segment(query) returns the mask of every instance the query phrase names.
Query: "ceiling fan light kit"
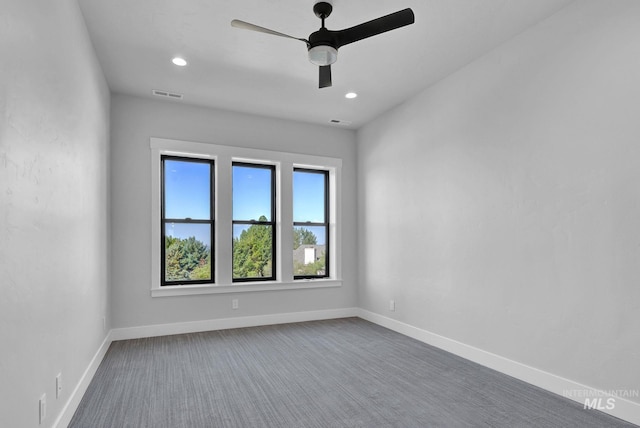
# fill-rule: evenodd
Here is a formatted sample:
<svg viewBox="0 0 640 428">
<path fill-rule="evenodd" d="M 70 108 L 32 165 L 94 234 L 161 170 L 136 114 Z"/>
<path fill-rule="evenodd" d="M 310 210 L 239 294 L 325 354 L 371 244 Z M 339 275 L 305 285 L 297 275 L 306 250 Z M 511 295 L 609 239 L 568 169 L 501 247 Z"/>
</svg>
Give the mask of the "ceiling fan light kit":
<svg viewBox="0 0 640 428">
<path fill-rule="evenodd" d="M 322 66 L 326 66 L 335 63 L 337 59 L 338 50 L 330 46 L 323 45 L 319 45 L 309 49 L 308 54 L 310 62 L 315 65 Z"/>
<path fill-rule="evenodd" d="M 336 63 L 338 50 L 342 46 L 398 28 L 415 23 L 414 12 L 409 8 L 345 29 L 336 31 L 326 29 L 325 20 L 331 13 L 333 9 L 331 4 L 326 2 L 319 2 L 314 5 L 313 9 L 316 16 L 321 19 L 321 28 L 310 35 L 308 39 L 299 38 L 235 19 L 230 23 L 233 27 L 245 29 L 306 42 L 310 62 L 319 67 L 319 88 L 332 87 L 331 70 L 331 64 Z"/>
</svg>

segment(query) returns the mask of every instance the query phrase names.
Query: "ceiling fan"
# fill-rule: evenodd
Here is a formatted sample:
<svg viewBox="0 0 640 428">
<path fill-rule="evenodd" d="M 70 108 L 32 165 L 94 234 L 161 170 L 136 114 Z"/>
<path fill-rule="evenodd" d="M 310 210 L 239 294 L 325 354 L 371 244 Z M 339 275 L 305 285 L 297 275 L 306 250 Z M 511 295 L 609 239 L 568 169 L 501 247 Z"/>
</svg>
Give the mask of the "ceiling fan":
<svg viewBox="0 0 640 428">
<path fill-rule="evenodd" d="M 313 10 L 316 16 L 321 19 L 321 28 L 317 31 L 310 34 L 308 39 L 295 37 L 236 19 L 231 21 L 231 25 L 235 27 L 298 40 L 306 43 L 308 51 L 309 59 L 312 63 L 319 66 L 319 88 L 332 87 L 331 66 L 337 59 L 337 52 L 339 48 L 345 45 L 395 29 L 412 24 L 415 20 L 413 11 L 409 8 L 390 14 L 346 29 L 335 31 L 325 28 L 325 20 L 332 12 L 332 5 L 327 2 L 319 2 L 314 5 Z"/>
</svg>

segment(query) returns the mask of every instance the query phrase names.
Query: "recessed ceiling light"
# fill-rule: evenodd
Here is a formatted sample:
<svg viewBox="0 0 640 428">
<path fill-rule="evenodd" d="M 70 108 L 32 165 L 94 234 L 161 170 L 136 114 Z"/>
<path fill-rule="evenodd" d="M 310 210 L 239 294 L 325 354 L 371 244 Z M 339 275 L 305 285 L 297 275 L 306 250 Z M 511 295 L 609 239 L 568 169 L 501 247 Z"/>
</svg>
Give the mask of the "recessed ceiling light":
<svg viewBox="0 0 640 428">
<path fill-rule="evenodd" d="M 178 66 L 185 66 L 187 65 L 187 61 L 182 58 L 178 57 L 176 57 L 172 59 L 172 61 L 173 63 Z"/>
<path fill-rule="evenodd" d="M 351 99 L 356 98 L 358 96 L 357 93 L 353 92 L 350 92 L 345 95 L 346 98 Z"/>
</svg>

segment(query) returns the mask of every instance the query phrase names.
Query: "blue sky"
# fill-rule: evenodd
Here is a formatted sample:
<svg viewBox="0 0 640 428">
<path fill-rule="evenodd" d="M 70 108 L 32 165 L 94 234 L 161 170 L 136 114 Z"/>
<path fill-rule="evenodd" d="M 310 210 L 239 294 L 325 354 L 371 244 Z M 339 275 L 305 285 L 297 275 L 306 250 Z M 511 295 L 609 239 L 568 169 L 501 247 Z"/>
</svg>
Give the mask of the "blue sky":
<svg viewBox="0 0 640 428">
<path fill-rule="evenodd" d="M 293 178 L 293 200 L 294 198 L 293 210 L 294 222 L 324 222 L 325 219 L 324 210 L 325 174 L 314 173 L 310 173 L 302 171 L 294 171 Z"/>
<path fill-rule="evenodd" d="M 265 216 L 268 221 L 274 220 L 271 217 L 271 181 L 272 169 L 241 166 L 237 165 L 233 167 L 232 187 L 233 185 L 233 220 L 258 220 L 261 216 Z"/>
<path fill-rule="evenodd" d="M 204 163 L 187 162 L 175 160 L 165 160 L 165 218 L 169 218 L 182 219 L 186 218 L 199 219 L 210 219 L 210 214 L 210 164 Z"/>
<path fill-rule="evenodd" d="M 175 218 L 210 219 L 210 164 L 168 159 L 165 162 L 165 218 Z M 258 220 L 262 214 L 270 220 L 271 210 L 270 177 L 273 170 L 262 168 L 249 167 L 237 164 L 233 169 L 233 220 Z M 324 222 L 324 178 L 323 174 L 293 171 L 294 221 Z M 205 244 L 210 245 L 209 225 L 185 224 L 173 223 L 166 226 L 165 234 L 182 238 L 194 236 Z M 242 227 L 234 227 L 234 236 L 240 233 Z M 324 236 L 318 236 L 318 244 L 324 244 Z"/>
</svg>

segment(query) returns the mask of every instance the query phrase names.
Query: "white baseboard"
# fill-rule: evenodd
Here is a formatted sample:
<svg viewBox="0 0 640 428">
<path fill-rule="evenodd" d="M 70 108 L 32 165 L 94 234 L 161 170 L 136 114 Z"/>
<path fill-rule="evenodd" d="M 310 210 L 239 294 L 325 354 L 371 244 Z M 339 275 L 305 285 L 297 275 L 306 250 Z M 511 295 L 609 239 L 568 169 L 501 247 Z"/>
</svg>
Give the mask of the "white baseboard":
<svg viewBox="0 0 640 428">
<path fill-rule="evenodd" d="M 58 417 L 53 424 L 51 428 L 64 428 L 68 426 L 86 391 L 106 353 L 112 341 L 109 333 L 107 335 L 87 367 L 63 408 Z"/>
<path fill-rule="evenodd" d="M 457 341 L 410 325 L 366 310 L 358 308 L 357 316 L 361 318 L 441 349 L 541 388 L 551 392 L 573 400 L 584 406 L 586 397 L 603 397 L 603 406 L 597 409 L 618 418 L 635 424 L 640 425 L 640 404 L 628 400 L 620 396 L 614 397 L 608 393 L 523 364 Z M 604 406 L 608 397 L 614 399 L 614 408 L 608 408 Z M 577 391 L 582 394 L 571 394 L 570 391 Z"/>
<path fill-rule="evenodd" d="M 112 340 L 125 340 L 139 338 L 180 334 L 248 327 L 330 319 L 350 317 L 357 316 L 357 308 L 336 309 L 302 312 L 276 314 L 208 320 L 200 321 L 153 325 L 113 329 L 111 333 Z"/>
</svg>

